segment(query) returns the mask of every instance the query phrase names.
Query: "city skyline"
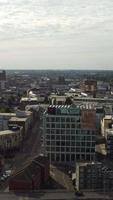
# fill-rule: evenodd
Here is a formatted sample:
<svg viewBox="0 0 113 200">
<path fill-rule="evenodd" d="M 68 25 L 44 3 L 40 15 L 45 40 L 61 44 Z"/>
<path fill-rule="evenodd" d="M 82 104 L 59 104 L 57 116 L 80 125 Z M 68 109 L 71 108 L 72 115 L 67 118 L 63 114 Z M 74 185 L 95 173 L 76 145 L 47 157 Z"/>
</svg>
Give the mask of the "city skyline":
<svg viewBox="0 0 113 200">
<path fill-rule="evenodd" d="M 113 30 L 112 26 L 113 16 L 113 3 L 111 0 L 105 1 L 106 0 L 92 2 L 89 0 L 84 1 L 73 0 L 67 1 L 69 0 L 36 0 L 28 0 L 12 0 L 9 2 L 6 0 L 0 0 L 0 68 L 3 69 L 82 69 L 101 69 L 112 70 L 113 62 L 112 56 L 113 46 Z"/>
</svg>

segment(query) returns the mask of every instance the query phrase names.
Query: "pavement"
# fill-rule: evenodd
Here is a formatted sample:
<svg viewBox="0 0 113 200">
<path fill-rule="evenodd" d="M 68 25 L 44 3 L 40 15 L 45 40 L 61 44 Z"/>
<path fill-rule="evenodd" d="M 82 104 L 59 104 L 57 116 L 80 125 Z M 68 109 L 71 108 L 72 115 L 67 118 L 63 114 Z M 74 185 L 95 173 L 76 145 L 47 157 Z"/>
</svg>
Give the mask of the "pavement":
<svg viewBox="0 0 113 200">
<path fill-rule="evenodd" d="M 27 194 L 23 193 L 25 194 L 11 193 L 0 193 L 0 200 L 38 200 L 36 199 L 41 200 L 83 200 L 81 199 L 86 200 L 113 200 L 113 196 L 111 197 L 110 197 L 107 195 L 100 194 L 96 193 L 90 193 L 92 192 L 86 193 L 85 193 L 83 197 L 79 197 L 75 196 L 73 192 L 68 192 L 64 190 L 55 190 L 53 191 L 42 191 L 31 193 L 28 192 Z"/>
</svg>

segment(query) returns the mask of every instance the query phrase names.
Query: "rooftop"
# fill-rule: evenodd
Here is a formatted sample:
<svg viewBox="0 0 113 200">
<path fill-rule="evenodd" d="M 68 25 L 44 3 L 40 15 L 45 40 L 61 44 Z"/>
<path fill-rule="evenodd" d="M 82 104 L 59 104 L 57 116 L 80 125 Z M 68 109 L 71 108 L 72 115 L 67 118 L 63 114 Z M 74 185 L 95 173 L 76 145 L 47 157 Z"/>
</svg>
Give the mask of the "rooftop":
<svg viewBox="0 0 113 200">
<path fill-rule="evenodd" d="M 0 136 L 5 135 L 12 135 L 16 133 L 17 132 L 19 131 L 17 130 L 18 131 L 7 130 L 3 130 L 5 131 L 0 131 Z"/>
</svg>

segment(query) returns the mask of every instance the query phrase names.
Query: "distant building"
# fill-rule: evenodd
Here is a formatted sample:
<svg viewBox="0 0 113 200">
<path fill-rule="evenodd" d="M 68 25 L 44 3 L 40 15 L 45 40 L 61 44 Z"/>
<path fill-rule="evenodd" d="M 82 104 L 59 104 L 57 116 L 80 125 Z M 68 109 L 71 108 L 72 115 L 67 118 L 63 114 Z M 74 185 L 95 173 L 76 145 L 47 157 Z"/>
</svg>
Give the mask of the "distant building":
<svg viewBox="0 0 113 200">
<path fill-rule="evenodd" d="M 4 90 L 6 87 L 6 71 L 4 70 L 2 71 L 0 71 L 0 90 Z"/>
<path fill-rule="evenodd" d="M 97 163 L 93 163 L 89 162 L 91 163 L 77 163 L 76 166 L 76 184 L 75 186 L 77 190 L 86 191 L 84 190 L 95 191 L 103 191 L 105 192 L 112 191 L 113 185 L 113 170 L 110 169 L 106 167 L 101 163 L 95 162 Z"/>
<path fill-rule="evenodd" d="M 107 156 L 111 159 L 113 159 L 113 117 L 110 115 L 106 116 L 105 116 L 101 122 L 101 129 L 102 135 L 106 138 L 106 142 Z"/>
<path fill-rule="evenodd" d="M 78 160 L 88 160 L 90 161 L 95 159 L 95 137 L 97 133 L 96 132 L 96 123 L 95 114 L 96 114 L 95 110 L 81 110 L 79 106 L 74 105 L 68 106 L 60 106 L 56 105 L 58 106 L 49 106 L 47 112 L 44 113 L 43 118 L 43 122 L 44 138 L 46 152 L 51 162 L 66 164 L 73 164 Z M 89 123 L 88 121 L 90 117 L 91 118 Z"/>
<path fill-rule="evenodd" d="M 19 149 L 22 141 L 22 134 L 23 132 L 22 127 L 15 127 L 9 130 L 1 131 L 0 132 L 0 151 L 2 154 L 7 153 L 10 151 L 16 150 Z"/>
<path fill-rule="evenodd" d="M 85 80 L 81 83 L 81 91 L 84 92 L 89 93 L 93 93 L 94 95 L 94 91 L 96 93 L 97 88 L 97 84 L 96 80 L 89 80 L 91 79 L 87 80 L 89 79 Z"/>
</svg>

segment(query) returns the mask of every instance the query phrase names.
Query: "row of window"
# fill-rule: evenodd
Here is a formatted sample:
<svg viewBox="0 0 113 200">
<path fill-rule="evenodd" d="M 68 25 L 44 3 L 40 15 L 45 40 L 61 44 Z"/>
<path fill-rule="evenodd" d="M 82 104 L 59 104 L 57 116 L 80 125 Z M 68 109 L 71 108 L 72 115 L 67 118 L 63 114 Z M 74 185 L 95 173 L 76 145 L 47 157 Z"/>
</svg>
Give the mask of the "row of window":
<svg viewBox="0 0 113 200">
<path fill-rule="evenodd" d="M 55 147 L 51 146 L 53 147 L 46 147 L 47 152 L 52 152 L 50 151 L 59 152 L 71 152 L 69 153 L 74 152 L 78 152 L 91 153 L 89 152 L 94 153 L 95 152 L 95 148 L 87 148 L 81 147 L 83 148 L 78 147 L 74 148 L 76 147 Z"/>
<path fill-rule="evenodd" d="M 69 130 L 65 129 L 46 129 L 45 133 L 48 134 L 52 134 L 50 135 L 57 134 L 62 134 L 60 135 L 65 134 L 72 134 L 76 135 L 74 134 L 78 135 L 82 134 L 87 135 L 91 135 L 89 134 L 95 135 L 95 131 L 94 130 L 90 130 L 76 129 L 71 130 L 73 129 Z"/>
<path fill-rule="evenodd" d="M 73 140 L 77 141 L 75 140 L 82 141 L 95 141 L 95 136 L 94 136 L 90 135 L 92 136 L 86 135 L 88 136 L 80 135 L 75 135 L 77 136 L 73 135 L 46 135 L 46 140 Z"/>
<path fill-rule="evenodd" d="M 48 122 L 80 122 L 80 116 L 76 117 L 47 117 L 46 120 Z"/>
<path fill-rule="evenodd" d="M 49 154 L 48 152 L 48 157 L 50 161 L 57 162 L 70 162 L 78 160 L 80 161 L 81 160 L 88 160 L 89 161 L 94 160 L 95 155 L 93 153 L 92 155 L 90 154 L 84 155 L 86 154 L 55 154 L 53 153 Z"/>
<path fill-rule="evenodd" d="M 75 123 L 69 124 L 71 123 L 67 124 L 69 123 L 60 123 L 62 124 L 58 123 L 47 123 L 46 126 L 46 128 L 80 128 L 81 126 L 81 124 L 80 123 L 74 124 Z"/>
<path fill-rule="evenodd" d="M 71 147 L 75 146 L 73 147 L 77 146 L 90 147 L 95 147 L 95 142 L 91 141 L 93 142 L 87 142 L 89 141 L 85 142 L 81 142 L 75 141 L 77 142 L 73 141 L 46 141 L 46 145 L 48 146 L 52 145 L 50 146 L 73 146 Z"/>
</svg>

